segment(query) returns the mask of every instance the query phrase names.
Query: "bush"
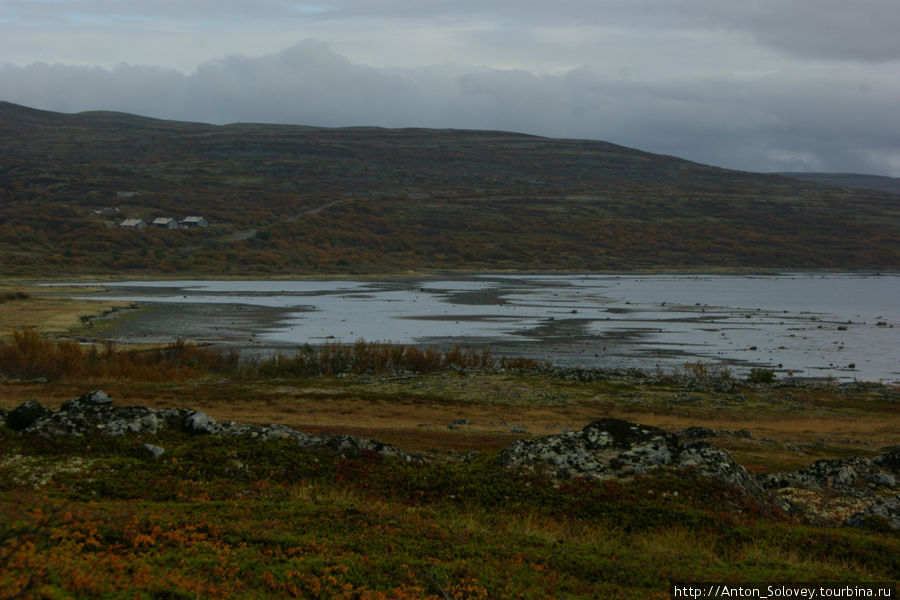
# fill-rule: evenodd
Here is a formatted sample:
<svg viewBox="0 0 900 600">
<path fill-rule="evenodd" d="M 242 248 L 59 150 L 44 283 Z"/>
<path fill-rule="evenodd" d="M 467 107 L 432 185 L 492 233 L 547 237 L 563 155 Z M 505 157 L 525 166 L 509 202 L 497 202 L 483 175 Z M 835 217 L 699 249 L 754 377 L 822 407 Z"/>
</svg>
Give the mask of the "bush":
<svg viewBox="0 0 900 600">
<path fill-rule="evenodd" d="M 748 383 L 756 383 L 769 384 L 774 382 L 776 378 L 775 373 L 773 369 L 757 368 L 752 368 L 747 378 Z"/>
</svg>

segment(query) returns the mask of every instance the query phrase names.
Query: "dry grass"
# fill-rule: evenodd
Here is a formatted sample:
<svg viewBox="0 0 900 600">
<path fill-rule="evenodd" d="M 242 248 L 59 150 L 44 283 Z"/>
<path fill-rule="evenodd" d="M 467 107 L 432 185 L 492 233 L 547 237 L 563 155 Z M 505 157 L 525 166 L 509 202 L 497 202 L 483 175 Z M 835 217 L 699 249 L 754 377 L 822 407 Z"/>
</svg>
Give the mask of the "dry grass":
<svg viewBox="0 0 900 600">
<path fill-rule="evenodd" d="M 8 283 L 0 283 L 0 295 L 19 292 L 26 293 L 29 297 L 0 303 L 0 341 L 9 341 L 17 330 L 36 330 L 43 336 L 53 337 L 78 332 L 86 328 L 85 320 L 103 315 L 115 310 L 130 306 L 129 302 L 98 301 L 78 300 L 71 296 L 96 292 L 98 288 L 84 287 L 67 287 L 63 289 L 38 286 L 32 283 Z"/>
<path fill-rule="evenodd" d="M 783 403 L 760 408 L 752 401 L 741 407 L 717 410 L 702 406 L 670 407 L 664 402 L 671 392 L 642 387 L 636 393 L 602 389 L 592 384 L 577 385 L 537 377 L 531 394 L 506 395 L 498 402 L 496 388 L 520 389 L 528 386 L 514 375 L 468 375 L 439 373 L 396 381 L 318 378 L 290 381 L 238 381 L 215 378 L 162 383 L 141 383 L 117 381 L 93 381 L 58 383 L 0 383 L 0 408 L 10 409 L 32 398 L 52 408 L 91 389 L 102 388 L 120 405 L 139 405 L 157 408 L 188 407 L 204 411 L 217 420 L 286 425 L 309 433 L 352 434 L 381 440 L 411 451 L 426 452 L 500 450 L 516 439 L 576 430 L 601 417 L 612 416 L 676 431 L 691 426 L 704 426 L 714 430 L 749 431 L 753 439 L 726 434 L 710 441 L 731 452 L 740 463 L 755 472 L 795 470 L 819 459 L 853 455 L 872 456 L 885 446 L 897 443 L 900 415 L 892 404 L 859 399 L 851 409 L 824 411 L 819 406 L 833 401 L 838 392 L 818 391 L 818 403 L 811 401 L 799 409 Z M 448 429 L 454 419 L 465 419 L 470 422 Z M 854 405 L 853 397 L 839 396 L 842 403 Z"/>
</svg>

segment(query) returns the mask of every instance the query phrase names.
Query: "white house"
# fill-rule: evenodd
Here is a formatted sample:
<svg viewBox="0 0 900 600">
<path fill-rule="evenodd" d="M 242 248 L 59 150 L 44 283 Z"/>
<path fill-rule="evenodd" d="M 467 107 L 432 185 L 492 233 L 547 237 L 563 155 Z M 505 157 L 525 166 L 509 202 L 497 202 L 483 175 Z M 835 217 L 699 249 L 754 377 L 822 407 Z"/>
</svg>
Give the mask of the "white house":
<svg viewBox="0 0 900 600">
<path fill-rule="evenodd" d="M 184 228 L 195 228 L 197 227 L 204 228 L 208 227 L 208 221 L 204 217 L 200 216 L 190 216 L 185 218 L 180 222 L 180 226 Z"/>
<path fill-rule="evenodd" d="M 174 218 L 166 217 L 159 217 L 152 221 L 151 225 L 157 227 L 171 229 L 178 227 L 178 222 Z"/>
<path fill-rule="evenodd" d="M 119 224 L 120 227 L 129 228 L 142 229 L 147 227 L 147 223 L 141 219 L 126 219 Z"/>
</svg>

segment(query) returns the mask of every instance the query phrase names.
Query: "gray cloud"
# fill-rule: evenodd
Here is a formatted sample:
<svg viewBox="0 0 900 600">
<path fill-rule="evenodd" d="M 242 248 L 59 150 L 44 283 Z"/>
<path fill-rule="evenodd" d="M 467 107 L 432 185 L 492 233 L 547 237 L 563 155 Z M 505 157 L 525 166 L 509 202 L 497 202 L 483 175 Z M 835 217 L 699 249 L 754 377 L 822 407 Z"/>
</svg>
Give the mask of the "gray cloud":
<svg viewBox="0 0 900 600">
<path fill-rule="evenodd" d="M 244 121 L 291 123 L 328 126 L 365 125 L 504 129 L 550 136 L 599 139 L 721 166 L 749 170 L 823 170 L 867 172 L 900 176 L 900 124 L 894 115 L 900 102 L 900 84 L 890 67 L 867 69 L 805 66 L 757 76 L 727 75 L 629 78 L 599 67 L 581 67 L 550 75 L 519 69 L 497 69 L 456 65 L 410 68 L 378 68 L 353 62 L 320 42 L 306 41 L 279 52 L 256 56 L 234 55 L 205 63 L 189 74 L 164 68 L 121 65 L 110 69 L 44 64 L 0 66 L 0 98 L 30 106 L 66 112 L 111 109 L 164 118 L 221 123 Z"/>
<path fill-rule="evenodd" d="M 900 5 L 894 0 L 799 0 L 759 0 L 743 2 L 719 2 L 712 0 L 677 0 L 668 7 L 698 22 L 726 27 L 731 30 L 747 32 L 761 43 L 791 54 L 812 59 L 832 58 L 862 61 L 886 61 L 900 58 Z"/>
</svg>

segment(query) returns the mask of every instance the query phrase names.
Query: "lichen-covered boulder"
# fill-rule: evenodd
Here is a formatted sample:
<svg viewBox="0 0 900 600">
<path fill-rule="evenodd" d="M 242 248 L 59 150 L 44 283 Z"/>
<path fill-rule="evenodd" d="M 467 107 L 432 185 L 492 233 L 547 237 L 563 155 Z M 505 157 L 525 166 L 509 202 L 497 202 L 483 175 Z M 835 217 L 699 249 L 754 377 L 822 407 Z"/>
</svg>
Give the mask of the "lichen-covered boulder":
<svg viewBox="0 0 900 600">
<path fill-rule="evenodd" d="M 29 400 L 19 406 L 6 414 L 5 420 L 8 427 L 18 431 L 26 429 L 36 421 L 52 414 L 51 410 L 43 406 L 35 400 Z"/>
<path fill-rule="evenodd" d="M 874 503 L 865 509 L 852 515 L 844 521 L 843 525 L 856 527 L 885 528 L 896 531 L 900 530 L 900 495 Z"/>
<path fill-rule="evenodd" d="M 682 446 L 677 457 L 676 465 L 680 468 L 684 469 L 688 468 L 693 469 L 702 476 L 709 477 L 741 489 L 758 499 L 768 498 L 768 494 L 764 488 L 755 481 L 742 465 L 738 464 L 728 452 L 705 442 L 695 441 Z"/>
<path fill-rule="evenodd" d="M 26 435 L 59 436 L 82 436 L 88 434 L 111 436 L 154 434 L 169 430 L 181 431 L 195 435 L 232 436 L 250 441 L 291 440 L 303 448 L 316 448 L 347 456 L 370 452 L 374 454 L 400 458 L 408 462 L 424 462 L 421 456 L 404 452 L 393 446 L 379 441 L 347 435 L 334 436 L 303 433 L 282 425 L 255 425 L 230 422 L 220 423 L 202 411 L 186 409 L 155 409 L 138 406 L 114 406 L 108 395 L 101 391 L 93 391 L 63 404 L 59 411 L 54 412 L 33 401 L 15 410 L 13 420 Z M 142 447 L 151 456 L 160 456 L 164 450 L 158 446 L 146 444 Z"/>
<path fill-rule="evenodd" d="M 661 429 L 612 418 L 604 418 L 591 423 L 580 431 L 563 433 L 531 440 L 518 440 L 503 451 L 498 459 L 503 465 L 547 472 L 558 477 L 617 477 L 642 473 L 654 468 L 671 464 L 677 449 L 677 437 Z"/>
<path fill-rule="evenodd" d="M 580 477 L 587 478 L 622 478 L 660 468 L 689 469 L 702 476 L 711 478 L 737 488 L 756 499 L 766 501 L 770 496 L 726 451 L 701 441 L 682 443 L 679 436 L 658 428 L 613 418 L 604 418 L 590 424 L 580 431 L 515 442 L 501 453 L 499 460 L 505 466 L 532 470 L 560 478 Z"/>
</svg>

